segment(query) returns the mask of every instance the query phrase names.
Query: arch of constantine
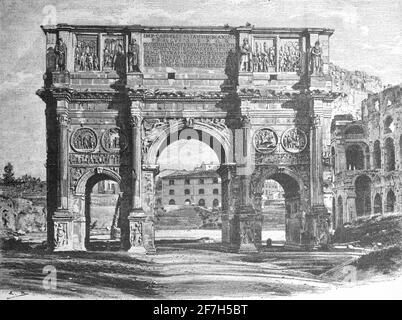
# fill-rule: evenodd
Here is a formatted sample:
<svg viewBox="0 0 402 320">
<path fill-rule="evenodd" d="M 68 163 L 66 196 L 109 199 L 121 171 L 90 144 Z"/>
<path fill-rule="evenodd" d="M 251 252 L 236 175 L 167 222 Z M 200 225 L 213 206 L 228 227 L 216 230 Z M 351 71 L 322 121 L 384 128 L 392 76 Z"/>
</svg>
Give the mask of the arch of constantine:
<svg viewBox="0 0 402 320">
<path fill-rule="evenodd" d="M 219 174 L 222 180 L 222 244 L 230 251 L 255 251 L 261 247 L 261 198 L 264 181 L 271 178 L 281 184 L 285 193 L 286 221 L 286 246 L 308 249 L 318 246 L 328 231 L 329 214 L 323 202 L 323 167 L 322 158 L 324 135 L 324 111 L 329 108 L 336 95 L 332 93 L 329 71 L 329 40 L 334 30 L 317 28 L 258 28 L 248 25 L 241 27 L 151 27 L 137 25 L 129 26 L 93 26 L 61 24 L 43 27 L 46 38 L 46 69 L 43 88 L 36 93 L 46 102 L 48 210 L 48 243 L 55 251 L 72 250 L 86 250 L 89 242 L 90 215 L 88 202 L 90 191 L 95 184 L 106 179 L 118 182 L 122 194 L 119 221 L 122 249 L 137 253 L 154 253 L 155 177 L 158 172 L 158 157 L 165 148 L 178 139 L 197 139 L 213 148 L 220 161 Z"/>
</svg>

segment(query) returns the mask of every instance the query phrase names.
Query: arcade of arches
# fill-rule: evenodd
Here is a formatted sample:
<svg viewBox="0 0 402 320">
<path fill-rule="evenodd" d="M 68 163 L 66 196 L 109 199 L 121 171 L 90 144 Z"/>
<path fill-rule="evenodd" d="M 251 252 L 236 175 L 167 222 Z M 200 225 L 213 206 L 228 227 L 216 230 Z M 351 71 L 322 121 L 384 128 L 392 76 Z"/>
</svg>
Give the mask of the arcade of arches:
<svg viewBox="0 0 402 320">
<path fill-rule="evenodd" d="M 44 87 L 36 93 L 46 102 L 48 210 L 48 243 L 55 251 L 86 250 L 91 222 L 90 191 L 97 182 L 105 180 L 115 181 L 120 189 L 118 221 L 122 249 L 139 254 L 155 252 L 154 231 L 155 209 L 155 178 L 158 173 L 157 159 L 166 146 L 180 139 L 197 139 L 209 145 L 215 152 L 220 162 L 219 174 L 222 182 L 222 245 L 233 251 L 257 251 L 261 245 L 261 189 L 265 179 L 273 179 L 283 187 L 285 195 L 286 245 L 308 249 L 328 242 L 329 213 L 324 205 L 322 179 L 323 175 L 323 141 L 328 137 L 322 133 L 329 125 L 331 105 L 337 94 L 328 92 L 327 81 L 329 66 L 329 40 L 334 30 L 326 29 L 233 27 L 174 27 L 170 28 L 138 26 L 82 26 L 62 24 L 43 28 L 46 36 L 46 70 Z M 274 60 L 261 62 L 261 66 L 253 65 L 252 51 L 256 43 L 278 53 L 281 49 L 291 52 L 285 68 L 283 58 L 277 53 Z M 359 150 L 356 157 L 354 148 L 349 158 L 351 168 L 359 170 L 366 155 Z M 319 56 L 310 54 L 313 43 L 324 43 Z"/>
<path fill-rule="evenodd" d="M 340 227 L 346 222 L 350 222 L 360 217 L 367 216 L 393 213 L 402 211 L 402 146 L 401 127 L 395 123 L 393 119 L 401 117 L 401 90 L 399 85 L 387 89 L 363 101 L 363 117 L 361 121 L 349 121 L 335 122 L 331 130 L 332 138 L 332 160 L 333 182 L 332 220 L 333 227 Z"/>
</svg>

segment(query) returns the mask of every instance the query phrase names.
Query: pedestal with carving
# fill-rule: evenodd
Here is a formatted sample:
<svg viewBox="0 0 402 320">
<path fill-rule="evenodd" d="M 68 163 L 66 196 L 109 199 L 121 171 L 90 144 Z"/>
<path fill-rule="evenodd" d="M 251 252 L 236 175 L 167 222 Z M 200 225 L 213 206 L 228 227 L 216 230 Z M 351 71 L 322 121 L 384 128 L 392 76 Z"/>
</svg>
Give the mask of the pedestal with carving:
<svg viewBox="0 0 402 320">
<path fill-rule="evenodd" d="M 146 217 L 144 213 L 140 212 L 132 212 L 129 217 L 130 233 L 130 247 L 128 251 L 129 253 L 138 254 L 145 254 L 146 250 L 144 246 L 144 224 Z"/>
</svg>

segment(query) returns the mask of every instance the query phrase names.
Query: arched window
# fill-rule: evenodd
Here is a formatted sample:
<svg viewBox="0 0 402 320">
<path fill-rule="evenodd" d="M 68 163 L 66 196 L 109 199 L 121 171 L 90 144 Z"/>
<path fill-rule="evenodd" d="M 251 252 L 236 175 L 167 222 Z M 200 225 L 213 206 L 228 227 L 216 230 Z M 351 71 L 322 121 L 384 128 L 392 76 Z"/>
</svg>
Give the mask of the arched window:
<svg viewBox="0 0 402 320">
<path fill-rule="evenodd" d="M 217 189 L 213 189 L 213 194 L 215 195 L 219 194 L 219 190 Z"/>
<path fill-rule="evenodd" d="M 174 195 L 175 194 L 173 189 L 170 189 L 169 191 L 169 195 Z"/>
<path fill-rule="evenodd" d="M 384 132 L 385 134 L 393 132 L 394 126 L 393 122 L 393 118 L 391 116 L 387 116 L 384 122 Z"/>
<path fill-rule="evenodd" d="M 395 153 L 394 142 L 392 138 L 387 138 L 385 142 L 385 149 L 386 171 L 391 171 L 395 170 Z"/>
<path fill-rule="evenodd" d="M 341 196 L 339 196 L 338 199 L 338 208 L 337 213 L 338 217 L 338 221 L 337 225 L 340 226 L 344 225 L 343 224 L 343 200 Z"/>
<path fill-rule="evenodd" d="M 204 189 L 199 189 L 199 192 L 197 192 L 201 195 L 203 195 L 205 193 Z"/>
<path fill-rule="evenodd" d="M 218 178 L 214 177 L 216 178 L 213 178 L 213 183 L 215 184 L 219 183 Z"/>
<path fill-rule="evenodd" d="M 175 205 L 176 204 L 174 199 L 172 199 L 169 201 L 169 205 Z"/>
<path fill-rule="evenodd" d="M 199 206 L 204 207 L 205 207 L 205 200 L 204 199 L 200 199 L 198 203 Z"/>
<path fill-rule="evenodd" d="M 188 199 L 185 200 L 185 205 L 190 205 L 191 203 L 192 202 Z"/>
<path fill-rule="evenodd" d="M 355 182 L 356 200 L 356 212 L 357 216 L 370 215 L 371 213 L 371 181 L 369 177 L 365 175 L 362 175 L 357 178 Z"/>
<path fill-rule="evenodd" d="M 376 169 L 380 169 L 381 167 L 381 152 L 380 141 L 378 140 L 376 140 L 374 144 L 374 153 L 373 151 L 374 157 L 374 168 Z"/>
<path fill-rule="evenodd" d="M 215 208 L 219 206 L 219 200 L 218 199 L 214 199 L 213 202 L 213 207 Z"/>
<path fill-rule="evenodd" d="M 362 148 L 360 145 L 351 145 L 347 147 L 346 154 L 346 159 L 347 169 L 350 170 L 363 170 L 364 168 L 364 156 Z"/>
<path fill-rule="evenodd" d="M 388 190 L 386 201 L 386 212 L 394 212 L 395 210 L 395 195 L 393 191 L 391 189 L 389 192 Z"/>
<path fill-rule="evenodd" d="M 184 193 L 185 195 L 189 195 L 190 193 L 190 189 L 185 189 Z"/>
<path fill-rule="evenodd" d="M 377 214 L 382 214 L 382 199 L 381 195 L 377 193 L 375 196 L 374 201 L 374 213 Z"/>
</svg>

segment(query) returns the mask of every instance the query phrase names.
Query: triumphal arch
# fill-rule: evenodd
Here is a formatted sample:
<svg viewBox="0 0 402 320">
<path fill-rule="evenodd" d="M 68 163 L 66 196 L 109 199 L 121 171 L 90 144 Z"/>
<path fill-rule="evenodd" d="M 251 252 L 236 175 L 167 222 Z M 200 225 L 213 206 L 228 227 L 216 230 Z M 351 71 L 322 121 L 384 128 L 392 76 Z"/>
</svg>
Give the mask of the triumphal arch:
<svg viewBox="0 0 402 320">
<path fill-rule="evenodd" d="M 46 104 L 48 209 L 48 243 L 55 250 L 85 250 L 89 242 L 90 214 L 89 198 L 92 187 L 102 179 L 114 180 L 120 185 L 121 199 L 119 222 L 122 249 L 137 253 L 154 253 L 155 177 L 158 172 L 158 158 L 163 149 L 178 139 L 198 139 L 207 144 L 217 153 L 221 163 L 218 172 L 222 179 L 222 245 L 233 251 L 256 251 L 263 245 L 261 237 L 261 196 L 265 179 L 273 179 L 280 183 L 285 191 L 286 219 L 286 244 L 291 247 L 309 249 L 327 240 L 328 214 L 323 204 L 322 185 L 322 147 L 323 141 L 322 114 L 334 98 L 328 73 L 329 55 L 329 39 L 334 30 L 318 28 L 258 28 L 249 24 L 239 27 L 172 27 L 73 25 L 42 26 L 46 38 L 46 71 L 44 75 L 44 87 L 36 92 Z"/>
</svg>

